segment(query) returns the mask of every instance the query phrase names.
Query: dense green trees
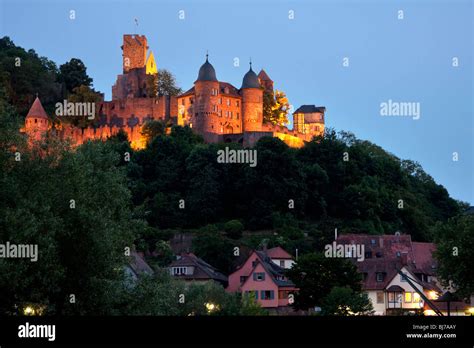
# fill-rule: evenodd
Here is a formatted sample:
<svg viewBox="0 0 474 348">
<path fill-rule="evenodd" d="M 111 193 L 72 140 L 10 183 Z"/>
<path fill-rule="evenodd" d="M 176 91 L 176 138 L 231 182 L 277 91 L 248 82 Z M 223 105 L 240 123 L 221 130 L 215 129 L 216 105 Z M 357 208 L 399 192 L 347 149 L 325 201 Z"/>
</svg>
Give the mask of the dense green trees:
<svg viewBox="0 0 474 348">
<path fill-rule="evenodd" d="M 373 307 L 366 292 L 356 292 L 348 287 L 333 287 L 328 295 L 324 297 L 321 303 L 323 315 L 339 315 L 343 316 L 358 315 L 369 315 L 373 313 Z"/>
<path fill-rule="evenodd" d="M 451 285 L 460 297 L 468 297 L 474 293 L 474 271 L 472 264 L 474 257 L 474 215 L 463 215 L 450 219 L 444 223 L 438 223 L 435 228 L 435 240 L 437 244 L 437 248 L 435 255 L 438 261 L 438 273 L 445 286 Z"/>
<path fill-rule="evenodd" d="M 356 268 L 348 259 L 328 258 L 320 253 L 309 253 L 299 258 L 296 264 L 288 272 L 288 276 L 300 290 L 295 297 L 294 307 L 297 309 L 306 309 L 321 305 L 326 295 L 330 293 L 333 288 L 338 287 L 346 287 L 350 289 L 355 293 L 361 293 L 361 277 Z"/>
<path fill-rule="evenodd" d="M 262 138 L 254 148 L 257 152 L 257 166 L 253 168 L 245 164 L 221 164 L 217 162 L 217 151 L 225 146 L 237 149 L 242 148 L 237 144 L 204 144 L 186 128 L 174 127 L 171 136 L 158 135 L 146 150 L 138 152 L 134 158 L 134 164 L 141 176 L 129 176 L 135 203 L 149 206 L 147 220 L 151 225 L 161 228 L 197 228 L 210 223 L 218 223 L 236 219 L 242 221 L 247 229 L 273 229 L 275 214 L 292 216 L 298 225 L 303 222 L 309 223 L 321 230 L 338 228 L 340 232 L 391 234 L 398 230 L 412 235 L 415 241 L 432 240 L 432 229 L 437 221 L 442 221 L 461 212 L 462 205 L 450 198 L 446 190 L 425 173 L 418 164 L 401 160 L 370 142 L 358 140 L 351 134 L 342 132 L 338 134 L 329 129 L 324 138 L 316 139 L 301 149 L 292 149 L 276 138 Z M 184 209 L 179 209 L 179 201 L 184 200 Z"/>
<path fill-rule="evenodd" d="M 53 137 L 34 149 L 27 148 L 24 138 L 18 131 L 29 108 L 37 91 L 50 115 L 55 102 L 65 96 L 80 101 L 96 97 L 82 62 L 76 60 L 63 65 L 59 71 L 53 62 L 17 47 L 6 37 L 0 43 L 0 95 L 0 242 L 38 243 L 41 261 L 0 259 L 0 313 L 16 313 L 25 302 L 44 305 L 47 313 L 66 314 L 207 314 L 203 301 L 214 301 L 220 313 L 260 314 L 261 309 L 250 300 L 224 294 L 222 288 L 188 287 L 163 275 L 144 279 L 131 289 L 124 286 L 123 267 L 127 264 L 124 249 L 135 244 L 139 250 L 158 254 L 151 262 L 156 267 L 164 267 L 172 258 L 167 241 L 177 232 L 189 231 L 195 234 L 192 248 L 197 255 L 226 274 L 235 269 L 233 247 L 282 246 L 293 254 L 297 248 L 301 257 L 289 276 L 301 290 L 295 301 L 298 309 L 323 304 L 329 314 L 341 314 L 337 301 L 358 312 L 367 311 L 354 266 L 344 261 L 326 258 L 312 252 L 322 250 L 332 237 L 336 226 L 340 232 L 383 234 L 399 231 L 411 234 L 415 241 L 437 240 L 441 277 L 447 281 L 452 280 L 463 295 L 474 292 L 472 269 L 468 267 L 474 249 L 472 217 L 450 219 L 459 214 L 465 206 L 449 197 L 447 190 L 439 185 L 415 162 L 400 159 L 369 142 L 360 140 L 350 133 L 327 130 L 324 136 L 313 140 L 300 149 L 292 149 L 277 138 L 261 138 L 253 149 L 257 151 L 257 166 L 217 163 L 217 151 L 227 146 L 238 151 L 242 146 L 238 144 L 207 144 L 188 127 L 173 126 L 169 135 L 163 123 L 151 122 L 142 130 L 147 138 L 147 148 L 133 152 L 123 131 L 105 142 L 88 142 L 73 151 Z M 177 293 L 189 294 L 187 306 L 175 306 Z M 453 255 L 453 247 L 458 247 L 458 256 Z M 16 64 L 20 57 L 21 70 Z"/>
<path fill-rule="evenodd" d="M 92 79 L 87 75 L 87 68 L 81 60 L 73 57 L 70 61 L 65 63 L 60 66 L 59 71 L 58 80 L 64 84 L 66 89 L 68 93 L 73 93 L 74 89 L 81 86 L 90 87 L 92 83 Z"/>
</svg>

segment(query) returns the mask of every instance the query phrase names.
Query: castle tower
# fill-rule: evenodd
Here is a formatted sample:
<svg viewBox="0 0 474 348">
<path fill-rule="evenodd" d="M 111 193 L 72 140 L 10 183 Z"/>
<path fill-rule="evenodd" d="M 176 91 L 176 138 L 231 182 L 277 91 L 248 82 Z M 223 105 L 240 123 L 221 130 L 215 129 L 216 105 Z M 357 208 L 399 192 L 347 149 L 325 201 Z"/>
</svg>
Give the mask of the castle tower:
<svg viewBox="0 0 474 348">
<path fill-rule="evenodd" d="M 197 132 L 208 132 L 215 133 L 217 130 L 218 104 L 219 86 L 214 67 L 208 62 L 208 55 L 206 55 L 206 61 L 200 68 L 197 80 L 194 82 L 195 96 L 195 101 L 193 109 L 192 126 Z"/>
<path fill-rule="evenodd" d="M 147 38 L 143 35 L 132 35 L 128 34 L 123 36 L 123 43 L 122 47 L 123 53 L 123 73 L 126 73 L 132 69 L 138 68 L 142 68 L 146 66 L 146 56 L 148 47 L 147 44 Z"/>
<path fill-rule="evenodd" d="M 242 96 L 242 125 L 243 131 L 261 131 L 263 122 L 263 90 L 255 73 L 252 68 L 251 62 L 249 71 L 245 74 L 240 92 Z"/>
<path fill-rule="evenodd" d="M 273 81 L 264 70 L 262 68 L 258 75 L 258 77 L 260 84 L 264 89 L 265 91 L 269 93 L 273 93 L 274 88 L 274 84 Z"/>
<path fill-rule="evenodd" d="M 28 113 L 25 119 L 25 131 L 31 141 L 32 140 L 39 141 L 45 135 L 49 128 L 49 119 L 42 105 L 40 100 L 37 96 Z"/>
</svg>

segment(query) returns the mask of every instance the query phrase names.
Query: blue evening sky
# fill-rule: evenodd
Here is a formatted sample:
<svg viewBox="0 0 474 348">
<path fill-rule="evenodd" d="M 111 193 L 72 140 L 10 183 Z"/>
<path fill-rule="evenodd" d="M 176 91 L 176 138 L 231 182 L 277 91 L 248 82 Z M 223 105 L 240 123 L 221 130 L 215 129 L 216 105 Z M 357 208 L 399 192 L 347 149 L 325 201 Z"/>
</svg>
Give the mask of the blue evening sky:
<svg viewBox="0 0 474 348">
<path fill-rule="evenodd" d="M 257 72 L 263 67 L 275 82 L 275 87 L 286 92 L 292 105 L 313 104 L 327 107 L 326 126 L 353 132 L 358 138 L 370 140 L 401 158 L 418 161 L 437 182 L 445 186 L 453 197 L 474 204 L 473 75 L 473 2 L 469 0 L 355 1 L 246 1 L 195 0 L 191 1 L 56 1 L 0 0 L 0 36 L 8 35 L 18 45 L 47 57 L 59 65 L 75 57 L 84 61 L 97 89 L 105 93 L 107 101 L 111 96 L 111 87 L 122 68 L 121 46 L 123 33 L 144 33 L 160 68 L 166 68 L 174 73 L 180 86 L 185 90 L 191 87 L 208 50 L 219 80 L 230 82 L 239 88 L 250 57 Z M 421 118 L 415 121 L 410 117 L 384 117 L 380 115 L 380 103 L 390 100 L 397 102 L 418 102 L 421 107 Z M 453 57 L 457 57 L 460 66 L 452 67 Z M 240 67 L 233 66 L 235 57 L 240 58 Z M 344 57 L 349 58 L 349 67 L 342 66 Z M 75 10 L 76 19 L 70 20 L 70 10 Z M 459 161 L 453 161 L 453 152 L 458 152 Z M 184 10 L 185 20 L 179 18 L 179 10 Z M 398 19 L 399 10 L 403 11 L 404 20 Z M 294 11 L 294 19 L 289 19 L 290 10 Z M 138 28 L 133 18 L 138 18 Z"/>
</svg>

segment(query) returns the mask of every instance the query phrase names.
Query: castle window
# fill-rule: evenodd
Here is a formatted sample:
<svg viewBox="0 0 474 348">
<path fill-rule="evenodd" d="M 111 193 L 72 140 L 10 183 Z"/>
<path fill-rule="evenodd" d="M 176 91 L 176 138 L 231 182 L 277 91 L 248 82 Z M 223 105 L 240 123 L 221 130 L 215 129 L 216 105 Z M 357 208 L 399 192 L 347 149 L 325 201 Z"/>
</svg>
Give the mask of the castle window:
<svg viewBox="0 0 474 348">
<path fill-rule="evenodd" d="M 239 107 L 240 105 L 239 101 L 237 100 L 236 102 L 236 106 Z"/>
<path fill-rule="evenodd" d="M 217 106 L 215 105 L 213 105 L 213 111 L 216 112 L 217 110 Z"/>
<path fill-rule="evenodd" d="M 37 123 L 37 119 L 34 119 L 34 122 Z"/>
<path fill-rule="evenodd" d="M 230 118 L 234 117 L 233 116 L 233 112 L 231 110 L 230 112 Z"/>
<path fill-rule="evenodd" d="M 185 99 L 183 99 L 185 98 L 181 99 L 181 104 L 184 105 L 185 105 Z"/>
<path fill-rule="evenodd" d="M 227 99 L 227 106 L 230 106 L 231 104 L 231 103 L 230 99 Z"/>
<path fill-rule="evenodd" d="M 219 98 L 219 104 L 222 104 L 222 98 Z"/>
<path fill-rule="evenodd" d="M 219 110 L 219 116 L 222 117 L 222 110 Z"/>
</svg>

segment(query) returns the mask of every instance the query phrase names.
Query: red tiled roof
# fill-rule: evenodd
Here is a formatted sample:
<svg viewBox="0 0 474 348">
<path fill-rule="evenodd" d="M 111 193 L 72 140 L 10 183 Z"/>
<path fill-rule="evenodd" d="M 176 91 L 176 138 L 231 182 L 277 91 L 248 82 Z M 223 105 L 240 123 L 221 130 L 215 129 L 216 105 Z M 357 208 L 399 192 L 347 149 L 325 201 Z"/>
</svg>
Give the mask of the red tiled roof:
<svg viewBox="0 0 474 348">
<path fill-rule="evenodd" d="M 219 82 L 219 89 L 221 94 L 237 97 L 240 97 L 240 94 L 238 93 L 238 89 L 231 84 L 226 82 Z M 228 93 L 226 93 L 226 88 L 228 89 Z"/>
<path fill-rule="evenodd" d="M 355 262 L 359 272 L 366 274 L 363 284 L 363 288 L 368 289 L 380 290 L 385 289 L 388 284 L 397 274 L 397 270 L 406 267 L 414 276 L 418 273 L 429 275 L 434 274 L 435 262 L 432 253 L 435 249 L 434 243 L 427 243 L 411 242 L 411 235 L 378 235 L 356 234 L 346 234 L 338 237 L 337 244 L 363 244 L 366 254 L 370 251 L 371 255 L 369 259 L 367 254 L 364 261 Z M 439 290 L 434 284 L 418 281 L 426 288 Z M 382 282 L 377 282 L 377 273 L 383 273 L 384 277 Z"/>
<path fill-rule="evenodd" d="M 267 252 L 266 252 L 269 257 L 273 259 L 293 259 L 293 258 L 289 253 L 279 246 L 275 247 L 267 250 Z"/>
<path fill-rule="evenodd" d="M 48 119 L 48 117 L 38 97 L 37 96 L 29 111 L 26 117 L 29 118 L 27 117 L 41 118 Z"/>
<path fill-rule="evenodd" d="M 433 270 L 436 265 L 432 255 L 436 248 L 435 243 L 428 243 L 412 242 L 413 252 L 413 260 L 415 264 L 417 269 L 422 269 L 425 273 L 432 274 Z"/>
</svg>

